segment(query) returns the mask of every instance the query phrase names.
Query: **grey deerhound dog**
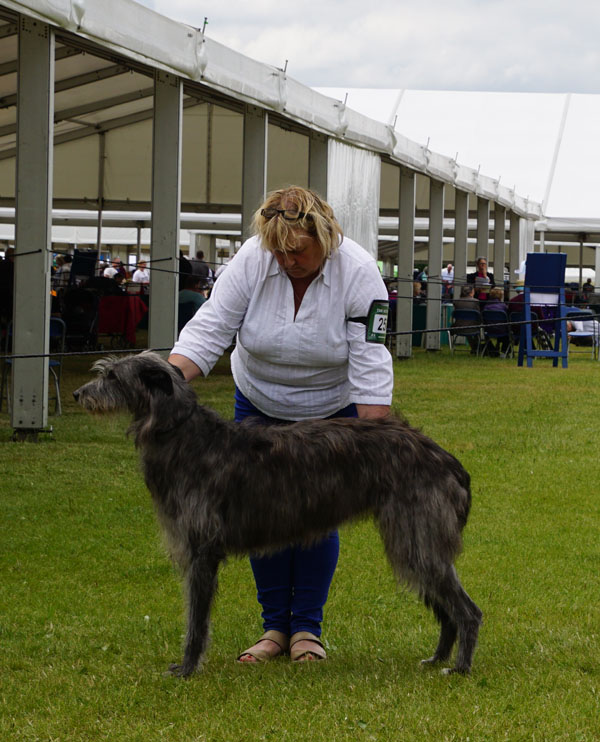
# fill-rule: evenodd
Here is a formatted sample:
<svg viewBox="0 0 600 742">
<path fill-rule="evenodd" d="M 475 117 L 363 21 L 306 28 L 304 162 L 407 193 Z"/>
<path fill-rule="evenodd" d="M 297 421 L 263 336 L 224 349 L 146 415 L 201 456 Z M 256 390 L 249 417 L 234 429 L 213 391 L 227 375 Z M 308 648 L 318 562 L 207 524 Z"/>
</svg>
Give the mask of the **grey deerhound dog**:
<svg viewBox="0 0 600 742">
<path fill-rule="evenodd" d="M 210 608 L 217 586 L 218 567 L 228 554 L 266 553 L 293 543 L 312 542 L 345 522 L 371 513 L 379 527 L 388 558 L 397 577 L 414 588 L 442 625 L 436 653 L 424 663 L 446 662 L 458 637 L 458 649 L 454 667 L 444 672 L 469 673 L 483 614 L 462 587 L 453 564 L 461 548 L 461 533 L 467 521 L 471 500 L 469 475 L 452 455 L 402 420 L 392 417 L 377 420 L 343 419 L 306 421 L 268 427 L 224 421 L 214 412 L 198 404 L 193 389 L 183 380 L 181 372 L 154 352 L 144 352 L 138 355 L 100 360 L 94 366 L 99 376 L 73 393 L 86 409 L 101 413 L 126 409 L 134 416 L 130 429 L 140 450 L 144 476 L 173 557 L 186 576 L 188 604 L 187 636 L 182 664 L 170 666 L 170 673 L 185 677 L 193 673 L 207 648 Z"/>
</svg>

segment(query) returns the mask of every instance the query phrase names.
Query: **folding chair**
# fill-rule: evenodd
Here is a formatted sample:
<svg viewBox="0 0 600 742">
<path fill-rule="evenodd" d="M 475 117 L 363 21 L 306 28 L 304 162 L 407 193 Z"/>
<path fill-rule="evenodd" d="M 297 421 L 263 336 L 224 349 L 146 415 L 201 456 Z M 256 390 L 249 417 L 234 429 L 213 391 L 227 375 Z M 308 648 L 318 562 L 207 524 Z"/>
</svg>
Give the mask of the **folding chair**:
<svg viewBox="0 0 600 742">
<path fill-rule="evenodd" d="M 514 353 L 513 342 L 513 338 L 507 312 L 503 310 L 484 309 L 482 315 L 485 343 L 481 355 L 485 355 L 489 348 L 495 344 L 499 354 L 502 358 L 513 357 Z M 505 351 L 501 351 L 501 346 L 505 346 Z"/>
<path fill-rule="evenodd" d="M 477 344 L 475 353 L 479 356 L 481 344 L 481 313 L 476 309 L 454 309 L 452 318 L 453 324 L 450 328 L 448 334 L 448 341 L 451 352 L 454 353 L 455 347 L 455 341 L 457 337 L 476 340 Z M 471 347 L 470 342 L 468 347 Z"/>
</svg>

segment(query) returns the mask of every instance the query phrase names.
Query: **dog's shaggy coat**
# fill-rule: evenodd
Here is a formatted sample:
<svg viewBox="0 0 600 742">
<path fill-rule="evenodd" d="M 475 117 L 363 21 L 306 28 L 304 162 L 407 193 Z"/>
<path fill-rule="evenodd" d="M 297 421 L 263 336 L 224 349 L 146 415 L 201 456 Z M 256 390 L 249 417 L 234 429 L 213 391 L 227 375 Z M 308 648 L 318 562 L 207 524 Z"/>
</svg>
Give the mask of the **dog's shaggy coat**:
<svg viewBox="0 0 600 742">
<path fill-rule="evenodd" d="M 268 427 L 224 421 L 214 412 L 197 404 L 195 394 L 177 369 L 153 352 L 98 362 L 93 366 L 100 375 L 73 394 L 86 409 L 102 413 L 125 408 L 134 416 L 131 428 L 141 455 L 144 475 L 173 556 L 186 576 L 188 600 L 187 636 L 182 664 L 170 666 L 171 673 L 187 677 L 194 672 L 207 647 L 210 608 L 217 586 L 218 565 L 229 554 L 272 552 L 289 544 L 312 542 L 345 522 L 371 513 L 378 524 L 389 560 L 398 578 L 410 584 L 432 610 L 442 626 L 438 646 L 428 663 L 446 662 L 458 635 L 458 650 L 453 672 L 469 673 L 481 621 L 481 611 L 462 588 L 453 564 L 461 548 L 461 536 L 470 508 L 469 476 L 458 461 L 423 434 L 394 416 L 375 420 L 348 419 L 317 420 Z"/>
</svg>

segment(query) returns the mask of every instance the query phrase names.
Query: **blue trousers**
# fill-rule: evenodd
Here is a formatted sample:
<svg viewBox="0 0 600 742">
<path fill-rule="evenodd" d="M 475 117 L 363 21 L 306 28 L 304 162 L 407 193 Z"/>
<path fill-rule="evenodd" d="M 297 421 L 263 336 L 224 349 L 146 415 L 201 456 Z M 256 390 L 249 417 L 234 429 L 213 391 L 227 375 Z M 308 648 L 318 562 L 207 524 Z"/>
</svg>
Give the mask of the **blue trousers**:
<svg viewBox="0 0 600 742">
<path fill-rule="evenodd" d="M 309 547 L 292 546 L 274 554 L 263 557 L 251 556 L 250 560 L 257 588 L 257 599 L 261 606 L 264 630 L 278 630 L 289 636 L 300 631 L 308 631 L 320 637 L 323 610 L 339 556 L 339 533 L 335 531 L 322 540 Z M 236 388 L 235 395 L 235 421 L 239 422 L 248 417 L 259 418 L 265 425 L 290 423 L 287 421 L 269 417 L 260 411 Z M 352 404 L 329 417 L 357 417 L 356 406 Z"/>
</svg>

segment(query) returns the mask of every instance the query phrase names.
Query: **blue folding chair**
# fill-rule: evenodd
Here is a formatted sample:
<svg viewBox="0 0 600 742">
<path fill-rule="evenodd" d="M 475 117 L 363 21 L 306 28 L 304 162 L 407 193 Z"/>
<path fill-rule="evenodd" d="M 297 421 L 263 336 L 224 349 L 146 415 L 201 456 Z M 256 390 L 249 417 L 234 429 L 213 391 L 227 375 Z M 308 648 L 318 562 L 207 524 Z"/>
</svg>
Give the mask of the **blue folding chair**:
<svg viewBox="0 0 600 742">
<path fill-rule="evenodd" d="M 479 355 L 481 344 L 481 327 L 482 319 L 479 310 L 475 309 L 457 309 L 453 311 L 452 319 L 453 323 L 448 332 L 448 341 L 451 352 L 454 353 L 455 347 L 455 342 L 457 337 L 465 337 L 469 342 L 469 347 L 471 347 L 471 341 L 476 341 L 476 354 Z"/>
<path fill-rule="evenodd" d="M 488 352 L 490 348 L 494 348 L 501 357 L 505 358 L 514 356 L 513 340 L 510 323 L 507 312 L 503 310 L 484 309 L 482 314 L 485 342 L 482 353 L 483 356 Z"/>
</svg>

